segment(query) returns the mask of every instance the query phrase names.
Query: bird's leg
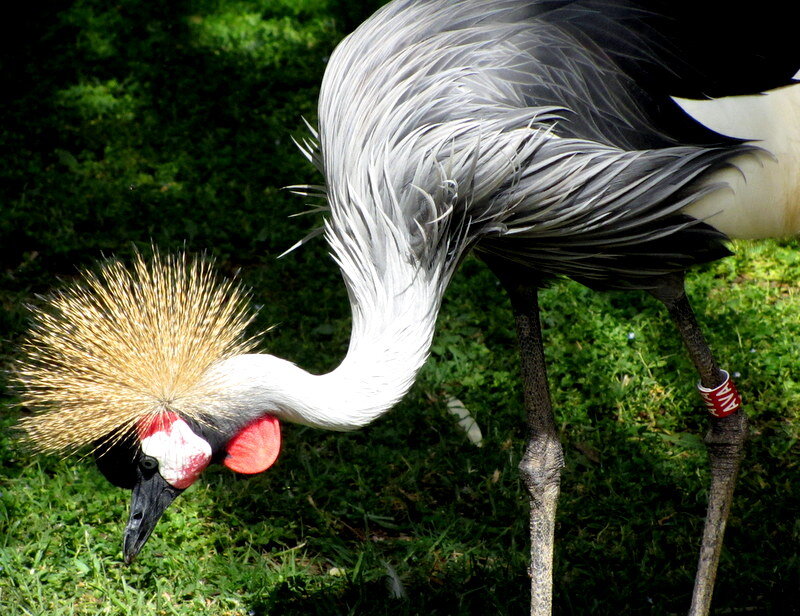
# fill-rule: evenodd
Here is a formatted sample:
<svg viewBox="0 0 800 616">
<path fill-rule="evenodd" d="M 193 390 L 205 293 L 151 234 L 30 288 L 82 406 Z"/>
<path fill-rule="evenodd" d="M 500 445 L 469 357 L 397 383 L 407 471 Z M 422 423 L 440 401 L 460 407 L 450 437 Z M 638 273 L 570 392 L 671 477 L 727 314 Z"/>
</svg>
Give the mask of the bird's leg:
<svg viewBox="0 0 800 616">
<path fill-rule="evenodd" d="M 730 509 L 739 466 L 747 433 L 747 418 L 738 405 L 738 395 L 732 387 L 734 403 L 727 408 L 712 411 L 709 431 L 705 438 L 711 468 L 711 482 L 707 512 L 700 555 L 689 616 L 706 616 L 709 612 L 711 600 L 727 519 Z M 718 367 L 704 338 L 685 293 L 682 274 L 665 278 L 651 293 L 666 305 L 670 315 L 676 324 L 690 355 L 699 373 L 701 386 L 707 390 L 717 388 L 728 381 L 728 375 Z M 724 388 L 731 389 L 732 382 Z"/>
<path fill-rule="evenodd" d="M 552 577 L 555 517 L 563 459 L 563 455 L 553 416 L 547 380 L 538 305 L 538 287 L 530 284 L 519 284 L 517 279 L 499 276 L 509 294 L 515 315 L 517 333 L 520 348 L 524 401 L 527 413 L 528 441 L 520 466 L 521 475 L 530 497 L 530 521 L 531 557 L 529 573 L 531 580 L 531 616 L 550 616 L 552 603 Z"/>
</svg>

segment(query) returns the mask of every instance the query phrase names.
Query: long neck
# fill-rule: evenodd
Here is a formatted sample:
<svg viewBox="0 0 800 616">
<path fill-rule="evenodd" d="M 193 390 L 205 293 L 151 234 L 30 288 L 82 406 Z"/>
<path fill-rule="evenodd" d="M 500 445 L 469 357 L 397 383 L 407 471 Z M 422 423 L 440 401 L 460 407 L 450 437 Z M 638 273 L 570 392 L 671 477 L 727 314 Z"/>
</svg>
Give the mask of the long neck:
<svg viewBox="0 0 800 616">
<path fill-rule="evenodd" d="M 339 366 L 327 374 L 313 375 L 289 362 L 270 355 L 241 355 L 223 363 L 226 404 L 228 410 L 244 420 L 266 413 L 271 413 L 286 421 L 332 430 L 347 431 L 366 425 L 389 410 L 408 392 L 429 352 L 441 295 L 441 286 L 422 273 L 409 270 L 373 287 L 366 293 L 349 285 L 353 315 L 353 328 L 348 353 Z"/>
<path fill-rule="evenodd" d="M 353 327 L 348 353 L 340 365 L 330 373 L 312 378 L 317 389 L 317 409 L 307 409 L 313 413 L 319 408 L 324 412 L 318 417 L 305 417 L 300 420 L 315 420 L 317 425 L 331 429 L 349 430 L 369 423 L 393 407 L 410 389 L 419 370 L 428 356 L 440 303 L 440 293 L 421 277 L 411 281 L 403 281 L 400 289 L 391 284 L 382 290 L 383 297 L 377 303 L 353 303 Z"/>
</svg>

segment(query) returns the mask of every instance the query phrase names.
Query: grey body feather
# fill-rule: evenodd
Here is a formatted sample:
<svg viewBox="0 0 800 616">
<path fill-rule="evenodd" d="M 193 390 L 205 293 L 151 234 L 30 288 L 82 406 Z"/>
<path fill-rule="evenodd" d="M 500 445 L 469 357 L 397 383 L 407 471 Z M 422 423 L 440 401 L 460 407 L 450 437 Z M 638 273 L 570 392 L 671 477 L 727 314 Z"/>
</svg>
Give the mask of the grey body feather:
<svg viewBox="0 0 800 616">
<path fill-rule="evenodd" d="M 304 146 L 323 174 L 331 216 L 325 232 L 350 288 L 364 282 L 364 269 L 377 286 L 392 258 L 412 259 L 445 286 L 453 269 L 470 248 L 530 267 L 534 276 L 567 275 L 593 287 L 646 287 L 655 276 L 728 255 L 722 233 L 679 212 L 717 186 L 700 187 L 698 180 L 752 147 L 710 132 L 686 117 L 667 97 L 654 106 L 616 59 L 572 23 L 580 3 L 512 0 L 422 1 L 396 0 L 383 8 L 342 42 L 331 57 L 320 95 L 318 144 L 308 140 Z M 658 39 L 653 36 L 652 57 L 643 54 L 638 64 L 659 66 Z M 635 23 L 642 12 L 636 7 L 624 15 Z M 624 41 L 624 19 L 613 35 Z M 635 46 L 648 54 L 647 40 Z"/>
</svg>

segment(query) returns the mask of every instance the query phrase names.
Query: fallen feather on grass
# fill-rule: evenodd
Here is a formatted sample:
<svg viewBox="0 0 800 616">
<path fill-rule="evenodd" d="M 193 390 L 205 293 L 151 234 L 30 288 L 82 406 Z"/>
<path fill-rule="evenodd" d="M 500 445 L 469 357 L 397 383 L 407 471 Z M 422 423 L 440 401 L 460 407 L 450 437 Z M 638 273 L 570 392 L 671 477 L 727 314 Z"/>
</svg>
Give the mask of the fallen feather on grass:
<svg viewBox="0 0 800 616">
<path fill-rule="evenodd" d="M 447 402 L 447 407 L 449 412 L 458 418 L 457 425 L 463 430 L 470 441 L 478 447 L 482 447 L 482 433 L 480 428 L 470 412 L 460 400 L 454 397 L 450 397 Z"/>
<path fill-rule="evenodd" d="M 392 599 L 407 599 L 407 595 L 403 584 L 399 576 L 394 568 L 388 561 L 384 561 L 384 565 L 387 573 L 387 585 Z"/>
</svg>

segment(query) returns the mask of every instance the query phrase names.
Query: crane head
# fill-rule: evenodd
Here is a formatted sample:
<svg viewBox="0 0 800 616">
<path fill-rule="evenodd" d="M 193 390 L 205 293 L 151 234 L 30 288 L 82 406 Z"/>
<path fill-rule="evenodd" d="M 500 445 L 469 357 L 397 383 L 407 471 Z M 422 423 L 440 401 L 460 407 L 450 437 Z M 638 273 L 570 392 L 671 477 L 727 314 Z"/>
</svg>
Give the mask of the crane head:
<svg viewBox="0 0 800 616">
<path fill-rule="evenodd" d="M 227 360 L 252 350 L 256 342 L 243 334 L 253 319 L 245 294 L 237 284 L 216 281 L 208 262 L 180 255 L 162 258 L 156 251 L 149 264 L 138 254 L 130 270 L 117 261 L 106 261 L 96 273 L 85 273 L 34 310 L 32 328 L 22 345 L 23 355 L 14 368 L 23 405 L 35 412 L 19 422 L 27 441 L 33 448 L 46 453 L 67 453 L 92 446 L 99 469 L 112 484 L 132 490 L 131 515 L 125 529 L 123 547 L 125 561 L 129 563 L 144 545 L 164 511 L 210 464 L 218 462 L 239 473 L 260 473 L 273 464 L 280 450 L 279 421 L 266 410 L 262 415 L 241 417 L 225 398 L 224 385 L 214 377 L 216 367 Z"/>
<path fill-rule="evenodd" d="M 232 470 L 244 474 L 253 474 L 262 472 L 269 468 L 278 457 L 281 442 L 279 421 L 273 416 L 267 414 L 249 423 L 231 435 L 225 431 L 187 420 L 174 413 L 166 413 L 151 421 L 142 421 L 133 435 L 109 444 L 99 443 L 94 455 L 97 467 L 111 484 L 132 491 L 130 513 L 123 537 L 123 555 L 126 563 L 130 563 L 137 555 L 153 531 L 159 519 L 170 504 L 200 477 L 201 473 L 211 464 L 220 463 Z"/>
</svg>

